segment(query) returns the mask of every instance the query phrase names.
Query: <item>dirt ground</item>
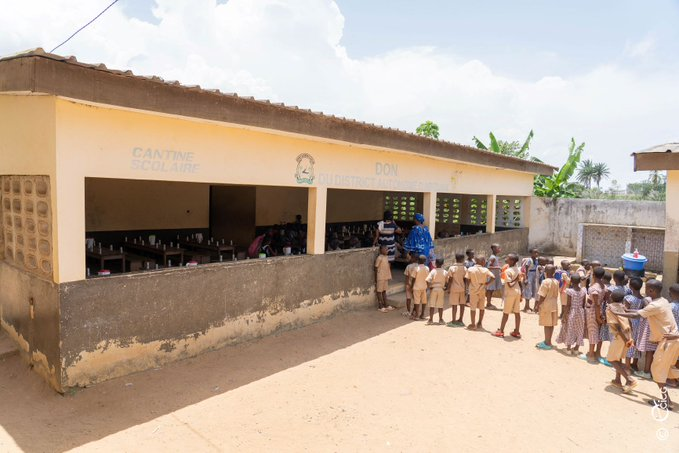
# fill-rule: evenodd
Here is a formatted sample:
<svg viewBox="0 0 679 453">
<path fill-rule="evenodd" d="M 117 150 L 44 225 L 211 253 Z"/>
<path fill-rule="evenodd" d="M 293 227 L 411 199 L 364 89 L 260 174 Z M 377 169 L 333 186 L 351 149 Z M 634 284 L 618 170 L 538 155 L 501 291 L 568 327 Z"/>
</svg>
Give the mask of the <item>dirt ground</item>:
<svg viewBox="0 0 679 453">
<path fill-rule="evenodd" d="M 536 315 L 524 315 L 523 340 L 497 339 L 489 335 L 498 325 L 501 312 L 487 311 L 484 333 L 407 321 L 397 311 L 386 314 L 371 310 L 345 313 L 310 327 L 227 348 L 147 372 L 121 378 L 61 396 L 53 392 L 15 356 L 0 362 L 0 451 L 59 452 L 68 450 L 85 451 L 400 451 L 596 451 L 679 452 L 679 412 L 654 414 L 642 399 L 659 394 L 653 382 L 642 381 L 635 395 L 625 396 L 607 385 L 613 374 L 609 367 L 589 364 L 556 351 L 538 351 L 533 346 L 541 338 Z M 671 389 L 671 395 L 679 402 L 679 390 Z"/>
</svg>

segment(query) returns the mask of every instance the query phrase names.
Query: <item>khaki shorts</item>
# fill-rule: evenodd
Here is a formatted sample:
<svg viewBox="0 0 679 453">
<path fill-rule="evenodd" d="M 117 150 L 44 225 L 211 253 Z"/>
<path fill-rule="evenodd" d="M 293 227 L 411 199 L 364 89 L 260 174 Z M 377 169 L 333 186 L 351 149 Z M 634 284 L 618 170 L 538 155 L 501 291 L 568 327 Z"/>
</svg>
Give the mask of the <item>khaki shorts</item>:
<svg viewBox="0 0 679 453">
<path fill-rule="evenodd" d="M 661 384 L 665 383 L 668 378 L 675 379 L 679 379 L 679 370 L 675 367 L 676 363 L 679 358 L 679 340 L 666 340 L 664 339 L 659 342 L 656 350 L 653 356 L 653 361 L 651 367 L 651 373 L 654 381 Z"/>
<path fill-rule="evenodd" d="M 518 313 L 520 312 L 521 298 L 521 294 L 514 292 L 506 292 L 504 301 L 503 312 L 505 314 Z"/>
<path fill-rule="evenodd" d="M 477 293 L 470 293 L 470 308 L 473 310 L 485 310 L 486 302 L 486 298 L 485 291 Z"/>
<path fill-rule="evenodd" d="M 376 292 L 382 292 L 387 291 L 388 287 L 388 284 L 389 280 L 377 280 L 376 283 Z"/>
<path fill-rule="evenodd" d="M 431 290 L 429 304 L 429 308 L 443 308 L 444 304 L 445 294 L 442 288 L 435 288 Z"/>
<path fill-rule="evenodd" d="M 622 362 L 626 356 L 629 348 L 626 346 L 625 342 L 621 337 L 616 335 L 610 343 L 606 358 L 610 362 Z"/>
<path fill-rule="evenodd" d="M 557 311 L 551 311 L 548 307 L 547 309 L 544 305 L 540 307 L 539 314 L 539 325 L 545 327 L 556 326 L 558 319 L 557 315 Z"/>
<path fill-rule="evenodd" d="M 452 292 L 451 290 L 449 297 L 449 302 L 451 306 L 460 305 L 465 305 L 466 301 L 466 296 L 464 292 L 465 291 L 456 292 Z"/>
<path fill-rule="evenodd" d="M 413 290 L 413 300 L 414 304 L 418 304 L 425 305 L 427 304 L 427 295 L 426 290 Z"/>
</svg>

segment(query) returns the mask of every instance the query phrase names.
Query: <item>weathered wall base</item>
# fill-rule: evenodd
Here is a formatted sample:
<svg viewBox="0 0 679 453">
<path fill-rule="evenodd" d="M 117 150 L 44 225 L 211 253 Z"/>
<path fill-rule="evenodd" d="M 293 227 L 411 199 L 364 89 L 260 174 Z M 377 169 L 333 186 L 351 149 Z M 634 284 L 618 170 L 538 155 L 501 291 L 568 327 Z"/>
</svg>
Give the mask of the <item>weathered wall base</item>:
<svg viewBox="0 0 679 453">
<path fill-rule="evenodd" d="M 62 390 L 60 377 L 61 373 L 59 355 L 59 303 L 58 286 L 4 262 L 0 262 L 0 325 L 17 344 L 23 358 L 58 391 Z"/>
<path fill-rule="evenodd" d="M 290 257 L 234 263 L 217 263 L 192 269 L 177 269 L 88 280 L 61 285 L 61 382 L 64 387 L 83 386 L 131 373 L 156 367 L 162 364 L 196 355 L 205 351 L 271 334 L 278 331 L 304 326 L 343 310 L 366 307 L 374 302 L 372 265 L 376 255 L 375 250 L 367 249 L 322 255 Z"/>
</svg>

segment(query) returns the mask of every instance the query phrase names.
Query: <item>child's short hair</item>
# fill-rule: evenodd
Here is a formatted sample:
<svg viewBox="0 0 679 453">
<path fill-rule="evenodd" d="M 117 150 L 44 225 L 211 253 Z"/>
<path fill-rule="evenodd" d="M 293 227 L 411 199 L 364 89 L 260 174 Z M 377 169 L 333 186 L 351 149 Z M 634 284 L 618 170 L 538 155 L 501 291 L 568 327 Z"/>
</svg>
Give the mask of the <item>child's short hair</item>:
<svg viewBox="0 0 679 453">
<path fill-rule="evenodd" d="M 418 258 L 418 263 L 421 264 L 425 264 L 427 259 L 428 258 L 424 255 L 419 255 Z"/>
<path fill-rule="evenodd" d="M 566 260 L 562 260 L 561 263 L 560 263 L 563 270 L 568 271 L 570 270 L 570 261 Z"/>
<path fill-rule="evenodd" d="M 624 285 L 626 277 L 625 272 L 621 270 L 617 269 L 613 274 L 613 278 L 616 283 L 620 285 Z"/>
<path fill-rule="evenodd" d="M 507 255 L 507 259 L 510 260 L 511 260 L 515 263 L 518 262 L 519 258 L 517 254 L 513 253 L 511 253 Z"/>
<path fill-rule="evenodd" d="M 629 282 L 629 285 L 631 289 L 637 290 L 641 290 L 641 289 L 643 285 L 643 281 L 641 278 L 637 277 L 632 277 Z"/>
<path fill-rule="evenodd" d="M 572 286 L 579 286 L 579 285 L 581 281 L 581 275 L 577 273 L 574 273 L 570 275 L 570 278 Z"/>
<path fill-rule="evenodd" d="M 554 275 L 556 269 L 554 265 L 552 264 L 547 264 L 545 267 L 545 274 L 550 275 Z"/>
<path fill-rule="evenodd" d="M 491 244 L 490 248 L 492 249 L 496 249 L 500 247 L 501 246 L 497 243 L 492 243 L 494 244 Z"/>
<path fill-rule="evenodd" d="M 594 277 L 601 279 L 603 278 L 606 272 L 604 268 L 602 267 L 596 267 L 593 272 Z"/>
<path fill-rule="evenodd" d="M 480 255 L 475 256 L 475 262 L 478 263 L 484 262 L 486 261 L 486 257 L 482 254 Z"/>
<path fill-rule="evenodd" d="M 675 295 L 675 296 L 679 296 L 679 283 L 674 283 L 676 284 L 672 284 L 669 289 L 669 293 Z"/>
<path fill-rule="evenodd" d="M 465 253 L 467 256 L 474 255 L 474 249 L 468 248 L 465 252 Z"/>
<path fill-rule="evenodd" d="M 436 267 L 438 268 L 442 268 L 444 263 L 444 259 L 442 258 L 437 258 L 435 262 L 436 262 Z"/>
<path fill-rule="evenodd" d="M 611 294 L 611 299 L 612 301 L 617 303 L 622 302 L 625 296 L 625 291 L 622 289 L 615 289 Z"/>
<path fill-rule="evenodd" d="M 651 289 L 655 292 L 660 293 L 662 290 L 662 286 L 663 286 L 661 281 L 655 279 L 651 279 L 646 282 L 646 290 Z"/>
<path fill-rule="evenodd" d="M 609 272 L 607 271 L 606 270 L 602 279 L 605 281 L 610 283 L 612 279 L 612 274 Z"/>
<path fill-rule="evenodd" d="M 529 251 L 530 254 L 537 253 L 539 253 L 539 250 L 536 248 L 531 248 Z"/>
<path fill-rule="evenodd" d="M 455 255 L 455 259 L 458 263 L 463 261 L 465 256 L 464 254 L 460 253 L 456 253 Z"/>
</svg>

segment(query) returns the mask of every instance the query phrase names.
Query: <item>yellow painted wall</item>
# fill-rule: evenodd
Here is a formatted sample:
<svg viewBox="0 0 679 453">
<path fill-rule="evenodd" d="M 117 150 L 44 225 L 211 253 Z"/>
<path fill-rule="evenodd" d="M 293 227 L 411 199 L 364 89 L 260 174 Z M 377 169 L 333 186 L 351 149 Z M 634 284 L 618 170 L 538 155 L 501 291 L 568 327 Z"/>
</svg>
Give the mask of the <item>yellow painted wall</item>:
<svg viewBox="0 0 679 453">
<path fill-rule="evenodd" d="M 209 185 L 184 183 L 88 178 L 85 182 L 86 222 L 86 232 L 104 231 L 203 228 L 209 228 Z"/>
<path fill-rule="evenodd" d="M 326 222 L 328 223 L 379 220 L 383 217 L 384 209 L 384 196 L 383 192 L 367 191 L 339 190 L 329 190 L 327 197 L 327 207 Z"/>
<path fill-rule="evenodd" d="M 299 155 L 306 153 L 314 158 L 312 187 L 350 188 L 380 191 L 384 190 L 459 193 L 499 193 L 507 195 L 529 195 L 532 190 L 532 175 L 520 172 L 492 169 L 415 155 L 324 142 L 192 120 L 85 105 L 63 99 L 56 99 L 57 186 L 54 192 L 60 202 L 56 215 L 59 234 L 58 240 L 59 254 L 60 281 L 72 281 L 84 278 L 85 249 L 82 245 L 85 234 L 85 210 L 84 177 L 159 180 L 300 187 L 310 187 L 298 182 L 295 176 Z M 385 164 L 391 171 L 390 175 L 384 175 Z"/>
<path fill-rule="evenodd" d="M 308 197 L 308 192 L 305 188 L 281 187 L 274 187 L 258 186 L 256 189 L 256 226 L 265 226 L 283 223 L 291 223 L 295 221 L 295 216 L 298 214 L 302 215 L 302 222 L 306 224 Z"/>
<path fill-rule="evenodd" d="M 49 177 L 50 191 L 50 200 L 53 214 L 57 213 L 56 173 L 56 98 L 52 96 L 40 96 L 12 95 L 0 94 L 0 175 L 40 175 Z M 57 216 L 52 214 L 51 237 L 53 259 L 52 264 L 54 282 L 60 282 L 60 272 L 58 260 L 59 253 Z"/>
</svg>

